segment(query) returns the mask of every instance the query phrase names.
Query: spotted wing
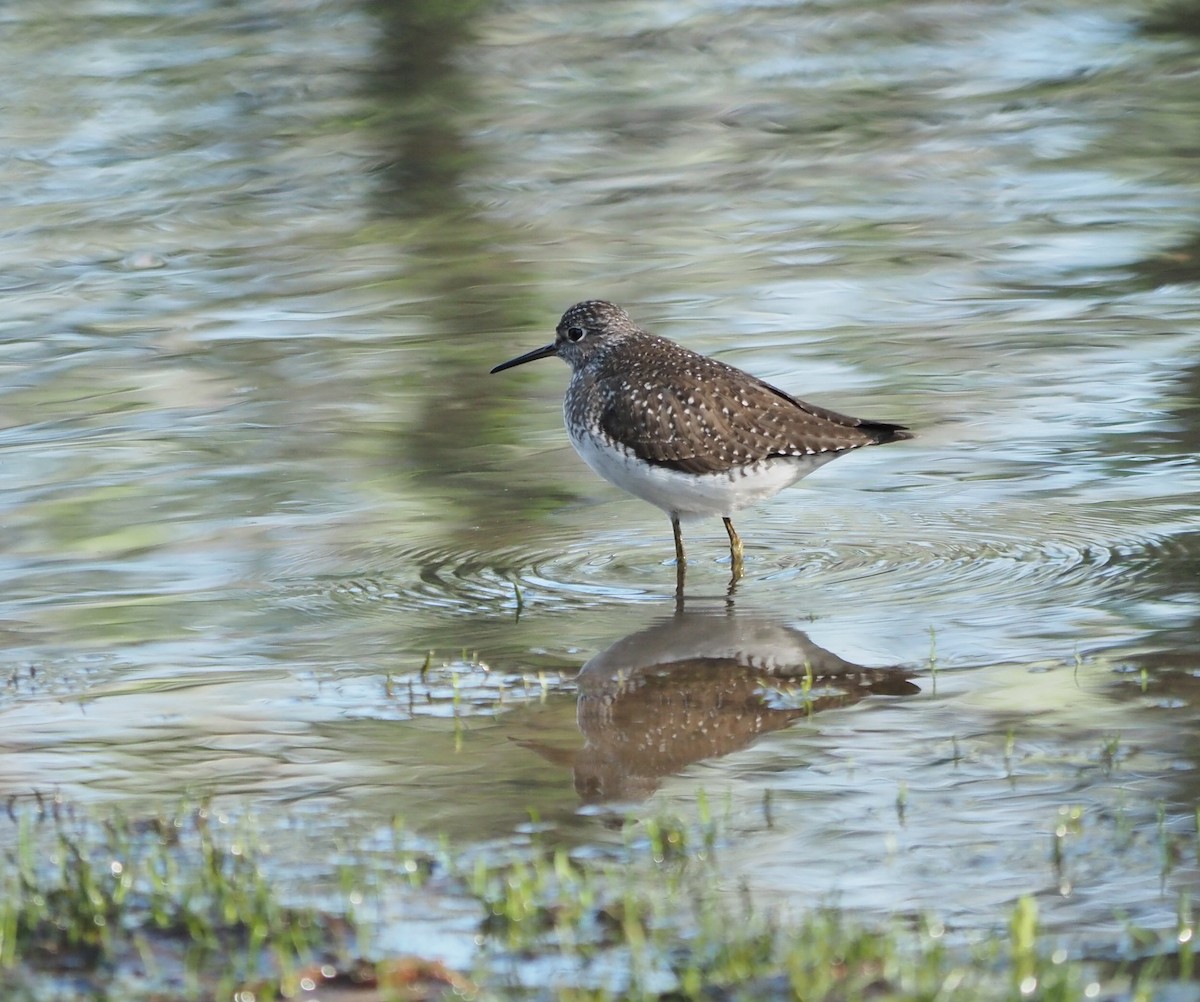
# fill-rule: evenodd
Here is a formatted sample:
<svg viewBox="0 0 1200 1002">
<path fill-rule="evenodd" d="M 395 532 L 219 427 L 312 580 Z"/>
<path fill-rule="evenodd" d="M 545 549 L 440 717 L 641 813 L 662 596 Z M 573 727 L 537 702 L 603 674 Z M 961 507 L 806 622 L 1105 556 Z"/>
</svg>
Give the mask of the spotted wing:
<svg viewBox="0 0 1200 1002">
<path fill-rule="evenodd" d="M 659 366 L 647 365 L 634 374 L 607 374 L 598 381 L 599 396 L 607 402 L 600 413 L 600 425 L 606 435 L 622 443 L 641 459 L 667 468 L 693 474 L 715 473 L 774 457 L 837 453 L 905 435 L 900 426 L 862 421 L 802 402 L 762 381 L 715 360 L 686 351 L 686 378 L 680 378 L 677 359 Z"/>
</svg>

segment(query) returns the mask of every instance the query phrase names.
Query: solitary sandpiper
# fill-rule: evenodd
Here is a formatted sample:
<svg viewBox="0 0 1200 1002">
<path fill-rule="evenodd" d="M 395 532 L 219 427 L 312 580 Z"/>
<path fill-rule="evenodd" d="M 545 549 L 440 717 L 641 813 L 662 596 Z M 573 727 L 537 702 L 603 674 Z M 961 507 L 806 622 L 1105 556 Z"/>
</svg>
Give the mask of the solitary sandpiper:
<svg viewBox="0 0 1200 1002">
<path fill-rule="evenodd" d="M 730 541 L 732 579 L 743 575 L 743 546 L 731 520 L 732 512 L 769 497 L 849 450 L 914 437 L 901 425 L 849 417 L 800 400 L 743 371 L 639 328 L 624 310 L 609 302 L 596 300 L 577 303 L 563 314 L 551 343 L 496 366 L 492 373 L 556 354 L 573 369 L 564 402 L 564 420 L 572 444 L 584 461 L 603 478 L 667 512 L 671 518 L 680 584 L 685 563 L 680 519 L 721 515 Z"/>
</svg>

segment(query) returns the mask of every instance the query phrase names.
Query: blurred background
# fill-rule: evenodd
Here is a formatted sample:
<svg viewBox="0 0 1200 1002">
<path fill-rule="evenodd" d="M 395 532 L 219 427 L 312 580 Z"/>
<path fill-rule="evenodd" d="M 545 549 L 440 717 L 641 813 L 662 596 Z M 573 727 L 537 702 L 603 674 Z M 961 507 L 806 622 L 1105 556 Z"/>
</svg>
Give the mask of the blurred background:
<svg viewBox="0 0 1200 1002">
<path fill-rule="evenodd" d="M 965 925 L 994 923 L 1018 894 L 1045 891 L 1047 922 L 1106 935 L 1115 911 L 1162 928 L 1198 875 L 1143 850 L 1155 828 L 1195 833 L 1200 696 L 1200 468 L 1200 38 L 1194 9 L 1123 2 L 681 2 L 218 0 L 45 0 L 0 14 L 0 529 L 0 798 L 46 794 L 133 810 L 166 797 L 211 795 L 234 810 L 304 817 L 306 844 L 403 820 L 481 846 L 521 839 L 532 810 L 565 843 L 605 846 L 614 812 L 692 808 L 701 788 L 729 804 L 744 837 L 725 857 L 731 880 L 765 899 L 828 896 L 870 913 L 936 906 Z M 613 299 L 645 325 L 827 407 L 913 426 L 917 441 L 846 458 L 740 518 L 748 577 L 727 602 L 728 551 L 719 519 L 690 530 L 687 615 L 677 618 L 668 520 L 594 477 L 568 447 L 559 408 L 568 370 L 555 360 L 489 377 L 492 365 L 547 341 L 562 310 L 584 298 Z M 1044 847 L 1065 805 L 1090 819 L 1071 874 L 1051 872 Z M 773 684 L 820 661 L 829 674 L 815 704 Z M 604 681 L 622 671 L 669 682 L 614 693 Z M 711 724 L 720 739 L 685 742 Z M 755 808 L 770 791 L 771 824 Z"/>
</svg>

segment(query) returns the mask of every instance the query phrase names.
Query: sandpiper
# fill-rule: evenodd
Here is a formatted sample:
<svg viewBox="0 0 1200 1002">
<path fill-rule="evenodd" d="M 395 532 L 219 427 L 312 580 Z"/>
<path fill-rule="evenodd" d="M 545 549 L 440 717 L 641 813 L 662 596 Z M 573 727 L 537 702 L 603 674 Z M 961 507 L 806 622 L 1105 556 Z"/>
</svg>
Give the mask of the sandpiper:
<svg viewBox="0 0 1200 1002">
<path fill-rule="evenodd" d="M 492 373 L 556 354 L 573 369 L 564 402 L 565 424 L 573 446 L 586 463 L 603 478 L 665 511 L 671 519 L 680 584 L 685 561 L 680 519 L 721 515 L 729 538 L 733 581 L 743 575 L 743 546 L 731 520 L 733 512 L 771 496 L 849 450 L 913 437 L 903 425 L 851 417 L 804 402 L 745 372 L 639 328 L 623 309 L 607 301 L 591 300 L 569 307 L 557 325 L 555 341 L 493 367 Z"/>
</svg>

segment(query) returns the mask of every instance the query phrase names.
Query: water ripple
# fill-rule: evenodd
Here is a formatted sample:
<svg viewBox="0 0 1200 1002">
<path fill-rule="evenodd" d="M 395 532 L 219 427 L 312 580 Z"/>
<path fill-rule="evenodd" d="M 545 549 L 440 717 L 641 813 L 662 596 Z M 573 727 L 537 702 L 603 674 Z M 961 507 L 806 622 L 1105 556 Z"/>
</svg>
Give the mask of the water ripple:
<svg viewBox="0 0 1200 1002">
<path fill-rule="evenodd" d="M 816 574 L 829 583 L 853 579 L 862 582 L 885 575 L 891 589 L 935 595 L 950 588 L 993 599 L 1028 595 L 1037 590 L 1077 589 L 1080 595 L 1106 588 L 1119 573 L 1125 583 L 1163 562 L 1188 553 L 1188 539 L 1164 521 L 1161 512 L 1148 512 L 1144 526 L 1127 509 L 1108 512 L 1038 506 L 981 515 L 970 511 L 948 513 L 885 532 L 849 527 L 836 533 L 836 543 L 766 558 L 777 579 Z"/>
<path fill-rule="evenodd" d="M 793 527 L 747 533 L 747 591 L 759 583 L 803 581 L 810 588 L 878 584 L 894 594 L 932 598 L 960 593 L 988 602 L 1028 597 L 1038 591 L 1086 599 L 1121 582 L 1127 583 L 1171 560 L 1195 559 L 1195 537 L 1164 520 L 1161 510 L 1025 507 L 1018 510 L 965 510 L 883 519 L 869 512 L 841 513 L 817 543 Z M 557 549 L 516 545 L 485 553 L 428 545 L 391 551 L 387 570 L 348 578 L 293 580 L 287 590 L 293 602 L 319 615 L 319 606 L 368 608 L 370 604 L 468 614 L 491 609 L 517 610 L 537 606 L 592 606 L 623 602 L 658 602 L 673 592 L 675 578 L 669 540 L 648 531 L 631 537 L 624 532 L 585 536 L 566 541 Z M 697 533 L 690 542 L 689 587 L 718 591 L 728 571 L 728 556 L 722 539 Z"/>
</svg>

